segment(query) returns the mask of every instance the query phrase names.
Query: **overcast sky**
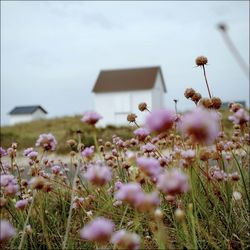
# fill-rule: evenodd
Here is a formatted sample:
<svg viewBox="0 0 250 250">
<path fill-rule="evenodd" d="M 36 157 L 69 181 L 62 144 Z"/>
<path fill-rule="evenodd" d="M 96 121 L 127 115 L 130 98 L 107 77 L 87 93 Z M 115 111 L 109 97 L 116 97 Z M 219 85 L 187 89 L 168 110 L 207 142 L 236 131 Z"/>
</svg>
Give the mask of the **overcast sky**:
<svg viewBox="0 0 250 250">
<path fill-rule="evenodd" d="M 183 110 L 192 107 L 192 103 L 182 96 L 187 87 L 191 87 L 200 92 L 203 96 L 207 96 L 206 88 L 201 69 L 194 67 L 195 58 L 200 55 L 206 55 L 210 64 L 207 68 L 208 79 L 213 95 L 221 97 L 223 101 L 245 100 L 249 106 L 249 81 L 225 45 L 221 35 L 215 26 L 220 22 L 225 22 L 229 27 L 229 34 L 246 62 L 249 63 L 249 1 L 157 1 L 119 2 L 57 1 L 53 2 L 47 1 L 1 1 L 1 124 L 8 124 L 8 118 L 7 114 L 14 106 L 25 105 L 41 105 L 48 111 L 50 116 L 56 116 L 80 114 L 87 110 L 93 109 L 93 98 L 91 91 L 100 70 L 106 69 L 124 68 L 161 65 L 168 91 L 166 98 L 166 107 L 174 108 L 173 99 L 179 99 L 179 109 Z"/>
</svg>

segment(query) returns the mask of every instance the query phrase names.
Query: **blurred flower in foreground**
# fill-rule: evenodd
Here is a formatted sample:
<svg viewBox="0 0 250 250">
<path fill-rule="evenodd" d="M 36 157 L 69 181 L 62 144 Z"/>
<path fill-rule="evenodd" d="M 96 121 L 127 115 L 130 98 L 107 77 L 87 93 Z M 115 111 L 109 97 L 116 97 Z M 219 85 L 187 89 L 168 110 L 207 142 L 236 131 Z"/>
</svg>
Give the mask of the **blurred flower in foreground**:
<svg viewBox="0 0 250 250">
<path fill-rule="evenodd" d="M 4 191 L 5 195 L 13 195 L 17 193 L 19 189 L 19 186 L 18 186 L 16 178 L 12 175 L 0 175 L 0 186 Z"/>
<path fill-rule="evenodd" d="M 230 121 L 231 121 L 235 124 L 242 125 L 248 122 L 249 122 L 249 115 L 245 110 L 241 108 L 242 109 L 237 110 L 233 115 L 228 117 Z"/>
<path fill-rule="evenodd" d="M 1 147 L 0 148 L 0 158 L 7 155 L 7 154 L 6 150 Z"/>
<path fill-rule="evenodd" d="M 150 134 L 150 131 L 148 129 L 144 128 L 139 128 L 135 130 L 134 133 L 138 138 L 141 142 L 142 141 Z"/>
<path fill-rule="evenodd" d="M 54 151 L 56 147 L 57 143 L 57 142 L 54 136 L 50 133 L 48 134 L 41 134 L 36 142 L 36 144 L 34 145 L 42 147 L 44 150 L 49 151 Z"/>
<path fill-rule="evenodd" d="M 139 169 L 145 173 L 147 175 L 152 178 L 156 178 L 159 174 L 161 170 L 161 167 L 159 161 L 154 158 L 139 157 L 138 159 L 137 157 L 137 162 Z"/>
<path fill-rule="evenodd" d="M 178 127 L 181 132 L 185 135 L 187 136 L 191 136 L 193 140 L 199 143 L 212 144 L 219 134 L 219 115 L 215 112 L 217 111 L 207 110 L 203 109 L 205 108 L 198 107 L 191 112 L 183 115 L 180 122 L 178 123 Z"/>
<path fill-rule="evenodd" d="M 166 171 L 158 177 L 157 186 L 159 190 L 166 194 L 173 195 L 175 195 L 187 192 L 189 189 L 188 180 L 188 176 L 178 169 L 174 168 L 176 169 L 173 169 Z"/>
<path fill-rule="evenodd" d="M 121 249 L 136 250 L 140 248 L 140 238 L 137 234 L 128 232 L 125 230 L 120 230 L 116 232 L 112 235 L 111 242 L 112 243 L 119 249 Z"/>
<path fill-rule="evenodd" d="M 8 240 L 16 234 L 16 230 L 14 228 L 7 220 L 0 220 L 0 243 L 4 242 Z"/>
<path fill-rule="evenodd" d="M 171 129 L 173 125 L 176 118 L 176 116 L 174 112 L 170 110 L 164 109 L 160 109 L 158 110 L 152 111 L 148 117 L 147 116 L 146 123 L 147 127 L 152 131 L 159 132 L 157 133 L 165 132 L 170 129 Z"/>
<path fill-rule="evenodd" d="M 114 223 L 110 220 L 102 217 L 99 217 L 87 224 L 84 228 L 80 230 L 80 234 L 81 238 L 87 240 L 102 244 L 104 244 L 108 242 L 113 232 L 115 227 Z"/>
<path fill-rule="evenodd" d="M 104 166 L 102 166 L 97 164 L 95 165 L 89 165 L 87 171 L 84 175 L 84 177 L 94 185 L 101 186 L 105 185 L 106 183 L 110 181 L 112 177 L 112 173 L 110 169 L 108 167 Z"/>
<path fill-rule="evenodd" d="M 85 112 L 81 120 L 83 122 L 91 125 L 95 125 L 101 118 L 102 120 L 102 115 L 101 117 L 98 113 L 91 111 L 87 111 L 89 112 Z"/>
</svg>

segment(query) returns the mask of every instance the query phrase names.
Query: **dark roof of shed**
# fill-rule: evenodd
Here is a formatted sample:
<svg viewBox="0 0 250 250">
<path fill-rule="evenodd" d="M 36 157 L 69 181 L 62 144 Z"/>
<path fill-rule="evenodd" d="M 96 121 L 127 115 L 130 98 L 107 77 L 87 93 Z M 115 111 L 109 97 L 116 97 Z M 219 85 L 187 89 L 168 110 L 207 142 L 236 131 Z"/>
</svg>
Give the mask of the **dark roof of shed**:
<svg viewBox="0 0 250 250">
<path fill-rule="evenodd" d="M 37 109 L 41 109 L 46 115 L 47 113 L 47 111 L 39 105 L 35 105 L 37 106 L 20 106 L 16 107 L 9 112 L 9 114 L 30 114 L 34 113 Z"/>
<path fill-rule="evenodd" d="M 164 92 L 166 92 L 166 88 L 164 80 L 161 69 L 158 65 L 154 67 L 136 68 L 127 69 L 107 70 L 102 70 L 99 75 L 92 91 L 96 93 L 105 92 L 128 91 L 135 90 L 152 89 L 154 86 L 157 74 L 159 72 L 162 79 Z"/>
</svg>

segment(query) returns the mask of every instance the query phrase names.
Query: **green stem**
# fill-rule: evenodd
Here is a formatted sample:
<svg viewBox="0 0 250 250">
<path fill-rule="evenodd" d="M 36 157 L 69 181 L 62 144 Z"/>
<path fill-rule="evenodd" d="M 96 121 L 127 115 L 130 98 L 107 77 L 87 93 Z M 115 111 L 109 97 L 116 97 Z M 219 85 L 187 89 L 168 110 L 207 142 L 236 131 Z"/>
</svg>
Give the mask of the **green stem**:
<svg viewBox="0 0 250 250">
<path fill-rule="evenodd" d="M 25 238 L 26 233 L 26 229 L 31 213 L 34 203 L 35 198 L 37 193 L 38 192 L 34 191 L 33 194 L 32 202 L 31 202 L 28 213 L 25 223 L 23 227 L 22 235 L 20 243 L 18 247 L 18 250 L 22 250 L 23 248 L 24 236 Z"/>
</svg>

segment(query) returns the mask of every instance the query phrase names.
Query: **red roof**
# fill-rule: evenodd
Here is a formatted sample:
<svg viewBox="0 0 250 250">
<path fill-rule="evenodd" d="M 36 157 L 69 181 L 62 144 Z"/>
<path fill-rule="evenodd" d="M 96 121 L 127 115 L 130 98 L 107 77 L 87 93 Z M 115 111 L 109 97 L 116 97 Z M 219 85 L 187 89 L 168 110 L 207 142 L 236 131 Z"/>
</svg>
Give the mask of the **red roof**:
<svg viewBox="0 0 250 250">
<path fill-rule="evenodd" d="M 157 67 L 134 68 L 129 69 L 107 70 L 102 70 L 99 75 L 92 91 L 96 93 L 106 92 L 127 91 L 136 90 L 153 89 L 157 75 L 159 71 L 162 80 L 164 92 L 166 92 L 166 88 L 163 76 L 160 67 L 156 66 Z"/>
</svg>

